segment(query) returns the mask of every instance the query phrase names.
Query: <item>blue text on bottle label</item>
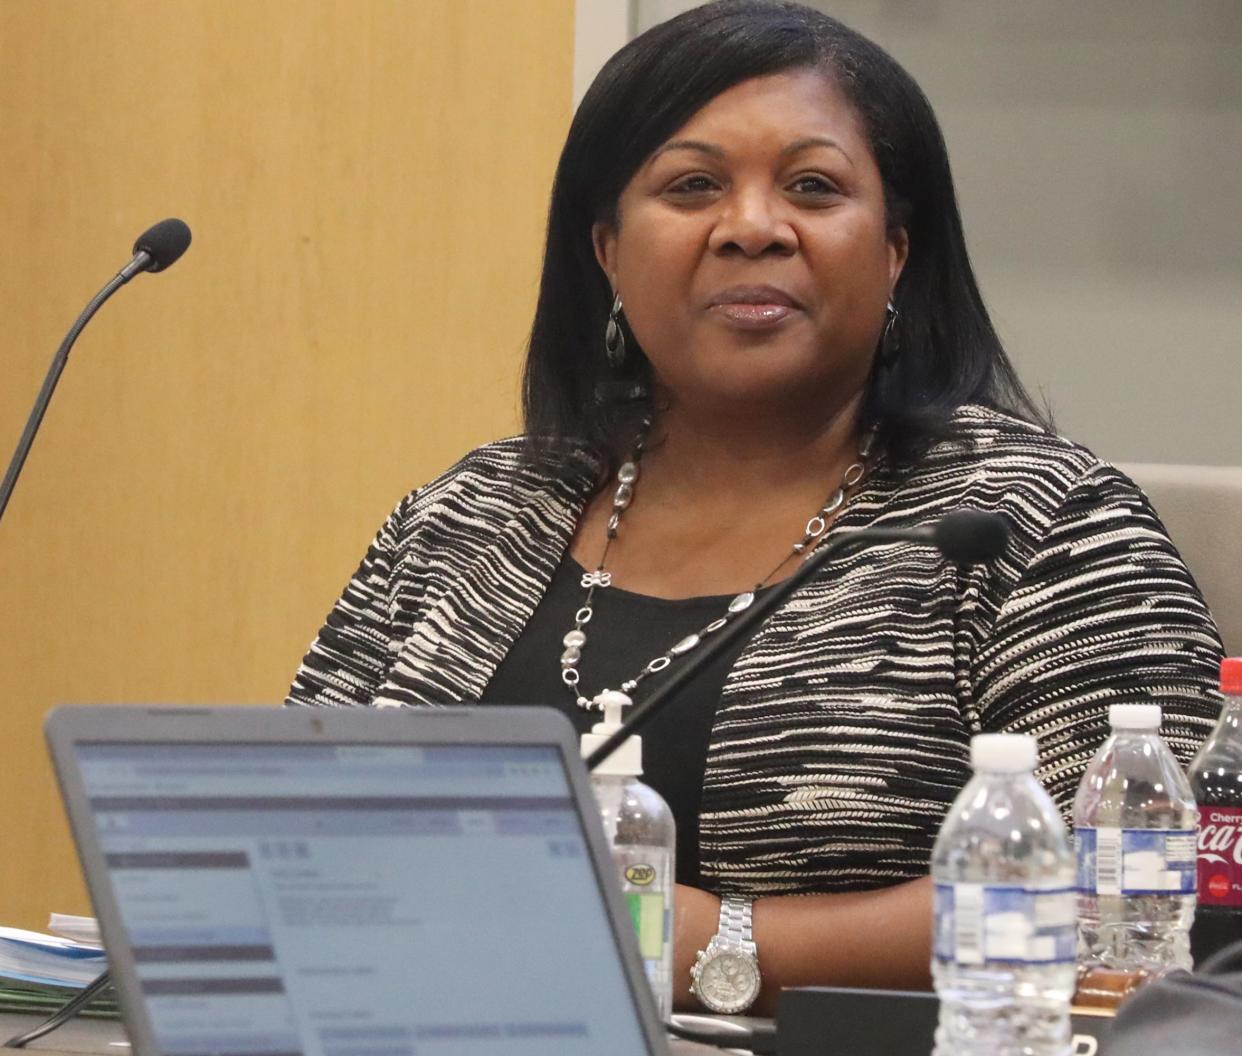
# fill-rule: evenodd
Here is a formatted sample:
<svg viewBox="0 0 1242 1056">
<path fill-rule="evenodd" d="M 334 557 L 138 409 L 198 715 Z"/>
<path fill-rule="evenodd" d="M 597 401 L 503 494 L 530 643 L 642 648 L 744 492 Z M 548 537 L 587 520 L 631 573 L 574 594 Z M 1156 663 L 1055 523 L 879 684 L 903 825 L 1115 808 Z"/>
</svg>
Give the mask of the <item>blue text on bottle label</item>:
<svg viewBox="0 0 1242 1056">
<path fill-rule="evenodd" d="M 1019 885 L 958 883 L 936 885 L 934 950 L 937 960 L 967 965 L 1000 962 L 1037 963 L 1072 963 L 1076 956 L 1076 893 L 1073 887 L 1027 887 Z"/>
<path fill-rule="evenodd" d="M 1136 829 L 1105 827 L 1093 828 L 1081 827 L 1075 831 L 1074 839 L 1077 862 L 1077 883 L 1081 892 L 1103 895 L 1194 894 L 1196 889 L 1197 843 L 1195 829 Z"/>
</svg>

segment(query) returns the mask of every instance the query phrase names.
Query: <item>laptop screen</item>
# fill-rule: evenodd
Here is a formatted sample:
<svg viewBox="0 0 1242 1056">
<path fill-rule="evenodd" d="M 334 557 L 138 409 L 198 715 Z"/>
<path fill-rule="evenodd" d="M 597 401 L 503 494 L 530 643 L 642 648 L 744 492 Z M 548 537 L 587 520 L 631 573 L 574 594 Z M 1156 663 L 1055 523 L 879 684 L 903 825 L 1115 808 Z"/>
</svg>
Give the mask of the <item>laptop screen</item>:
<svg viewBox="0 0 1242 1056">
<path fill-rule="evenodd" d="M 75 751 L 156 1040 L 164 1056 L 309 1054 L 347 1056 L 615 1053 L 622 1056 L 648 1051 L 558 748 L 543 745 L 177 744 L 77 742 Z"/>
</svg>

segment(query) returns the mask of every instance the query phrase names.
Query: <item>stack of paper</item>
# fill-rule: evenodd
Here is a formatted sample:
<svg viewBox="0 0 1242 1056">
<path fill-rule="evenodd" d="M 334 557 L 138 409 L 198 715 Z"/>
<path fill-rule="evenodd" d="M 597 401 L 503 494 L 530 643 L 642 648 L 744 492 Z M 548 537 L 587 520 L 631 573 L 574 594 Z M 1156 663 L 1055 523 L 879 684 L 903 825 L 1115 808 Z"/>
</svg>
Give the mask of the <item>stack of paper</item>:
<svg viewBox="0 0 1242 1056">
<path fill-rule="evenodd" d="M 92 981 L 107 968 L 106 958 L 100 945 L 79 942 L 55 936 L 8 927 L 0 927 L 0 979 L 10 982 L 17 981 L 42 985 L 80 988 Z"/>
<path fill-rule="evenodd" d="M 52 926 L 56 930 L 86 937 L 94 936 L 95 941 L 87 942 L 8 927 L 0 927 L 0 1011 L 51 1011 L 66 1001 L 75 990 L 81 990 L 107 969 L 105 954 L 97 941 L 98 932 L 90 918 L 54 916 Z M 106 997 L 91 1003 L 88 1010 L 95 1014 L 115 1014 L 115 1000 Z"/>
</svg>

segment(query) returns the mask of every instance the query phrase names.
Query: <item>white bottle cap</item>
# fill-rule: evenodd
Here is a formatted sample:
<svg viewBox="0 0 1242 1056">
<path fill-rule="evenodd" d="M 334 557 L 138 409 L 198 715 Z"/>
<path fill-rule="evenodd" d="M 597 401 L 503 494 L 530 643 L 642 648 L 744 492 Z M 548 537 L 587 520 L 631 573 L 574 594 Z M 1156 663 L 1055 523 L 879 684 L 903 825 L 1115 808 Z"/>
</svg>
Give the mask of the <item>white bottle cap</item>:
<svg viewBox="0 0 1242 1056">
<path fill-rule="evenodd" d="M 1162 715 L 1161 706 L 1154 704 L 1118 704 L 1109 706 L 1109 722 L 1112 729 L 1133 730 L 1153 730 L 1158 731 L 1161 724 Z"/>
<path fill-rule="evenodd" d="M 984 734 L 975 736 L 971 742 L 971 764 L 973 769 L 1011 773 L 1030 772 L 1034 770 L 1038 757 L 1037 739 L 1033 736 L 1013 734 Z"/>
<path fill-rule="evenodd" d="M 580 745 L 582 757 L 586 757 L 603 744 L 622 724 L 623 709 L 633 702 L 628 695 L 619 691 L 606 690 L 595 697 L 595 702 L 601 706 L 605 720 L 594 725 L 591 732 L 581 735 Z M 596 767 L 593 773 L 598 775 L 637 776 L 643 774 L 641 737 L 635 735 L 629 737 Z"/>
</svg>

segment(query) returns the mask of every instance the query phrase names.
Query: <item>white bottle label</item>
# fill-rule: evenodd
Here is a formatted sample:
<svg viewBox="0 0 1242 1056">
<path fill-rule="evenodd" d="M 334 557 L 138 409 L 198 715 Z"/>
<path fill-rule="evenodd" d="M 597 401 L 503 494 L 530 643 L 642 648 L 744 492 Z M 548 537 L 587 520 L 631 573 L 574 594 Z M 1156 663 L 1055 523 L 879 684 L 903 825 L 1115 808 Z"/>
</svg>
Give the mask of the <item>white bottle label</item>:
<svg viewBox="0 0 1242 1056">
<path fill-rule="evenodd" d="M 1079 891 L 1087 894 L 1112 895 L 1194 894 L 1196 889 L 1197 843 L 1195 829 L 1138 829 L 1107 827 L 1079 827 L 1074 834 Z"/>
<path fill-rule="evenodd" d="M 937 960 L 965 965 L 979 965 L 992 962 L 1047 963 L 1073 963 L 1076 955 L 1076 891 L 1068 886 L 1046 887 L 998 884 L 957 883 L 935 885 L 935 919 L 934 952 Z"/>
</svg>

